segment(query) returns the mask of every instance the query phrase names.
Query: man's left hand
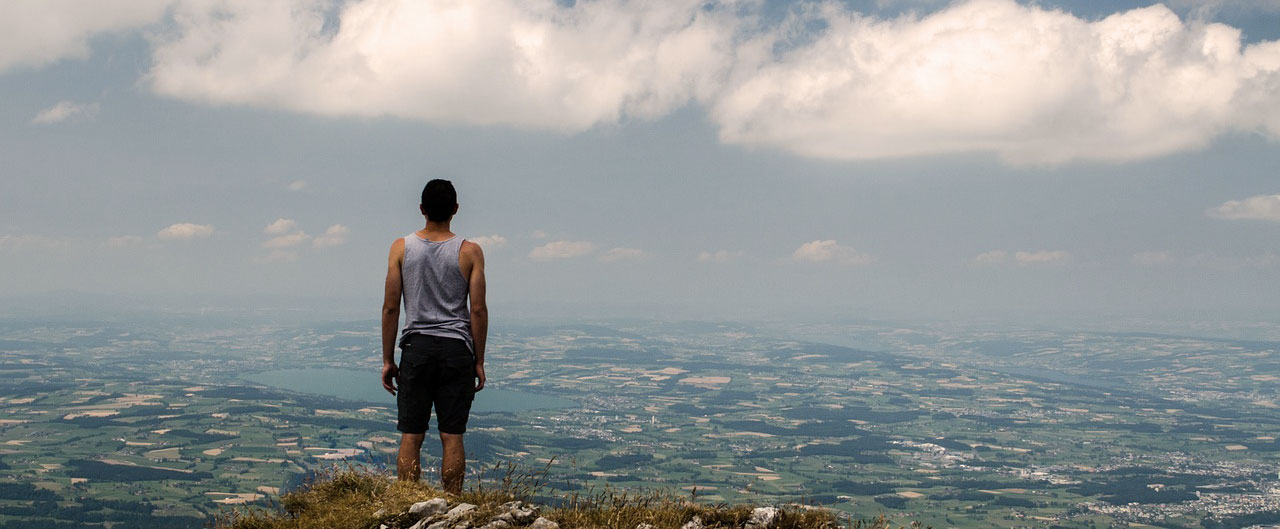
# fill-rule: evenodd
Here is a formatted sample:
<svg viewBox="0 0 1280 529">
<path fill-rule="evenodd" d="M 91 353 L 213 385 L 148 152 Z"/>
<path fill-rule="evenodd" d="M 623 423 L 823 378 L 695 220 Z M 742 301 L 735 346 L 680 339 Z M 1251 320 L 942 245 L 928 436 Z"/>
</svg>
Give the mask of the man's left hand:
<svg viewBox="0 0 1280 529">
<path fill-rule="evenodd" d="M 384 364 L 382 371 L 381 379 L 383 388 L 392 395 L 396 395 L 396 381 L 398 377 L 398 367 L 393 363 Z"/>
</svg>

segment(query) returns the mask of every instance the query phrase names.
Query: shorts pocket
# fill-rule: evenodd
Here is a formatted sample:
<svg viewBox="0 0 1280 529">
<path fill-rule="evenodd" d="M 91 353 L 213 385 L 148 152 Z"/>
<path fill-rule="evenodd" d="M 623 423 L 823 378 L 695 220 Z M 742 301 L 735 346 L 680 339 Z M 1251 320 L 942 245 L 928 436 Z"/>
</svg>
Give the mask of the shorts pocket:
<svg viewBox="0 0 1280 529">
<path fill-rule="evenodd" d="M 469 355 L 464 356 L 460 355 L 458 356 L 452 356 L 444 360 L 446 372 L 452 377 L 474 376 L 474 357 Z"/>
<path fill-rule="evenodd" d="M 463 355 L 451 356 L 445 360 L 444 364 L 448 385 L 457 388 L 458 392 L 468 395 L 474 393 L 475 370 L 474 365 L 474 355 Z"/>
</svg>

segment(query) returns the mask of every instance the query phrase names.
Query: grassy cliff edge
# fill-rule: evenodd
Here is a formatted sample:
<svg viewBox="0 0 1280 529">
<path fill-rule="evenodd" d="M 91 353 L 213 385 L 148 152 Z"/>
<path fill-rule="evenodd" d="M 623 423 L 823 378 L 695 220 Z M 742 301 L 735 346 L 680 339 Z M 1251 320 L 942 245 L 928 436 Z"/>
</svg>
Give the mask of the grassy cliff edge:
<svg viewBox="0 0 1280 529">
<path fill-rule="evenodd" d="M 693 501 L 687 496 L 661 491 L 638 493 L 610 491 L 548 495 L 534 474 L 520 474 L 509 468 L 502 478 L 452 496 L 428 484 L 396 481 L 389 475 L 354 468 L 334 469 L 324 472 L 304 486 L 281 497 L 277 508 L 254 508 L 234 510 L 217 517 L 212 524 L 217 529 L 518 529 L 523 526 L 535 529 L 688 529 L 735 528 L 758 529 L 891 529 L 895 526 L 882 518 L 867 520 L 842 519 L 835 511 L 815 506 L 790 504 L 764 508 L 748 505 L 707 504 Z M 530 503 L 536 496 L 544 505 Z"/>
</svg>

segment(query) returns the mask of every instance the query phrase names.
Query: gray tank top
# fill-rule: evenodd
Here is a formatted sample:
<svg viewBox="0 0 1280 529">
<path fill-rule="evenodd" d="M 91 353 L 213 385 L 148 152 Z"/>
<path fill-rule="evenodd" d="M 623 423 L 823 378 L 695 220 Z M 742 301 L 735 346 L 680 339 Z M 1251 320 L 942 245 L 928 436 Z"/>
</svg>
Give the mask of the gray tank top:
<svg viewBox="0 0 1280 529">
<path fill-rule="evenodd" d="M 402 292 L 406 316 L 404 328 L 400 338 L 401 342 L 412 333 L 463 339 L 469 348 L 473 348 L 468 304 L 469 284 L 462 274 L 459 264 L 459 254 L 464 238 L 456 235 L 450 239 L 439 242 L 431 242 L 414 233 L 404 237 L 404 257 L 402 265 Z"/>
</svg>

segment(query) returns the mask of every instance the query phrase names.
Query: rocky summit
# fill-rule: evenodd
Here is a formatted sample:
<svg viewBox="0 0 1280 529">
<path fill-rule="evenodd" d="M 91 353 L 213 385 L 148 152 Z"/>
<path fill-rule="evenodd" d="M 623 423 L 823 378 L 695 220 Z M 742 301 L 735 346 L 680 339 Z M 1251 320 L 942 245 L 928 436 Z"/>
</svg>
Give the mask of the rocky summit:
<svg viewBox="0 0 1280 529">
<path fill-rule="evenodd" d="M 216 520 L 215 529 L 593 529 L 841 529 L 891 529 L 884 519 L 865 521 L 838 517 L 833 511 L 813 506 L 795 505 L 761 506 L 698 503 L 687 496 L 658 492 L 642 495 L 605 492 L 563 499 L 534 488 L 503 485 L 479 486 L 458 495 L 446 494 L 426 484 L 395 481 L 387 475 L 346 469 L 320 478 L 281 497 L 282 513 L 263 510 L 234 511 Z"/>
</svg>

